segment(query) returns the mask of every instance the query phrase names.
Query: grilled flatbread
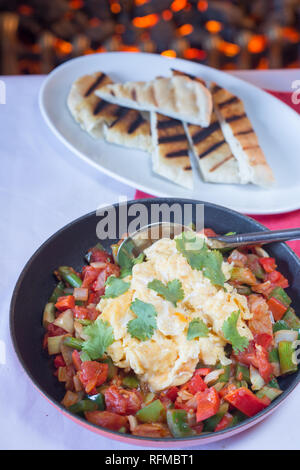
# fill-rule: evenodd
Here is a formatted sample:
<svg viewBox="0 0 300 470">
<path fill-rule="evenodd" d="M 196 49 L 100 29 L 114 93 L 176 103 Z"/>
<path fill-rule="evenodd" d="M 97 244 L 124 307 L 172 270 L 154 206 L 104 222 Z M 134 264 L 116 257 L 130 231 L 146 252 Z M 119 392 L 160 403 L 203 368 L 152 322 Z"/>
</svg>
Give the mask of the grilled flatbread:
<svg viewBox="0 0 300 470">
<path fill-rule="evenodd" d="M 128 147 L 138 148 L 150 152 L 152 147 L 150 128 L 149 115 L 148 119 L 139 112 L 135 110 L 130 110 L 108 102 L 95 95 L 95 91 L 99 89 L 104 85 L 113 82 L 108 76 L 101 72 L 98 72 L 91 75 L 86 75 L 75 81 L 71 88 L 68 98 L 68 106 L 75 120 L 80 123 L 81 127 L 96 138 L 105 138 L 110 142 Z"/>
<path fill-rule="evenodd" d="M 157 113 L 151 112 L 151 128 L 153 147 L 152 155 L 153 171 L 164 177 L 173 181 L 173 182 L 190 189 L 193 189 L 193 177 L 191 164 L 189 154 L 189 144 L 182 123 L 178 120 Z"/>
<path fill-rule="evenodd" d="M 112 103 L 140 110 L 153 111 L 161 113 L 173 118 L 200 125 L 204 127 L 208 126 L 210 122 L 212 107 L 212 101 L 210 92 L 202 83 L 191 79 L 187 76 L 175 76 L 168 78 L 164 78 L 160 77 L 148 82 L 127 82 L 123 84 L 108 84 L 95 92 L 99 97 Z"/>
<path fill-rule="evenodd" d="M 183 123 L 191 148 L 198 162 L 203 179 L 208 182 L 215 183 L 239 183 L 240 181 L 238 165 L 236 160 L 232 153 L 230 148 L 225 140 L 217 118 L 213 111 L 211 122 L 209 126 L 205 128 L 191 124 Z M 172 69 L 173 75 L 187 76 L 191 79 L 206 84 L 202 79 L 192 75 L 189 75 L 184 72 Z"/>
<path fill-rule="evenodd" d="M 271 169 L 259 144 L 257 136 L 253 129 L 250 121 L 247 116 L 243 103 L 240 99 L 228 91 L 215 84 L 211 84 L 211 90 L 213 97 L 214 107 L 224 135 L 239 165 L 239 171 L 242 183 L 251 183 L 267 187 L 271 185 L 274 181 L 274 177 Z"/>
<path fill-rule="evenodd" d="M 239 171 L 237 162 L 231 151 L 230 147 L 225 140 L 218 120 L 214 112 L 212 113 L 212 121 L 209 127 L 205 128 L 191 124 L 183 123 L 193 152 L 198 161 L 201 173 L 205 181 L 213 183 L 240 183 Z"/>
</svg>

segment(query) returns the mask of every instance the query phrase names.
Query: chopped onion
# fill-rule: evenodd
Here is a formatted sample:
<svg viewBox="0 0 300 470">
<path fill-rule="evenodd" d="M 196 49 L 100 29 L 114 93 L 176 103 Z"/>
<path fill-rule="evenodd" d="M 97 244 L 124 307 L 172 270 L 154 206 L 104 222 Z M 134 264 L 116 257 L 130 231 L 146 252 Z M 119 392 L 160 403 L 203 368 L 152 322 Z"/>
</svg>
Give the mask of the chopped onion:
<svg viewBox="0 0 300 470">
<path fill-rule="evenodd" d="M 265 382 L 259 373 L 258 370 L 251 365 L 250 366 L 250 379 L 252 384 L 252 388 L 254 391 L 259 390 L 265 385 Z"/>
<path fill-rule="evenodd" d="M 78 288 L 74 288 L 73 294 L 76 301 L 87 301 L 88 299 L 88 288 L 84 288 L 80 287 Z"/>
<path fill-rule="evenodd" d="M 76 375 L 74 375 L 73 379 L 74 387 L 76 392 L 79 392 L 83 390 L 83 386 L 78 376 Z"/>
<path fill-rule="evenodd" d="M 224 369 L 217 369 L 209 373 L 205 376 L 204 381 L 207 384 L 211 384 L 209 383 L 213 382 L 217 381 L 220 376 L 224 373 Z"/>
<path fill-rule="evenodd" d="M 61 349 L 61 353 L 65 362 L 66 365 L 69 366 L 73 364 L 72 357 L 72 355 L 73 349 L 67 346 L 62 343 L 60 349 Z"/>
<path fill-rule="evenodd" d="M 58 316 L 54 322 L 54 326 L 55 325 L 63 329 L 68 332 L 68 333 L 73 334 L 74 330 L 74 322 L 73 313 L 71 309 L 68 309 L 63 312 Z"/>
<path fill-rule="evenodd" d="M 80 400 L 79 394 L 73 392 L 68 390 L 65 395 L 61 403 L 67 408 L 68 408 L 72 405 L 78 402 L 79 398 Z"/>
<path fill-rule="evenodd" d="M 269 255 L 263 248 L 259 246 L 255 246 L 255 249 L 254 247 L 256 254 L 260 257 L 269 257 Z"/>
<path fill-rule="evenodd" d="M 58 381 L 61 382 L 66 382 L 67 380 L 67 371 L 66 367 L 59 367 L 58 370 Z"/>
<path fill-rule="evenodd" d="M 138 424 L 137 419 L 136 417 L 132 415 L 128 415 L 127 418 L 129 423 L 130 431 L 133 432 L 136 428 Z"/>
<path fill-rule="evenodd" d="M 105 268 L 107 263 L 101 262 L 94 262 L 89 265 L 93 267 L 93 268 L 100 269 Z"/>
<path fill-rule="evenodd" d="M 298 339 L 298 331 L 290 330 L 279 330 L 274 334 L 275 344 L 276 348 L 278 346 L 279 342 L 284 341 L 292 342 Z"/>
</svg>

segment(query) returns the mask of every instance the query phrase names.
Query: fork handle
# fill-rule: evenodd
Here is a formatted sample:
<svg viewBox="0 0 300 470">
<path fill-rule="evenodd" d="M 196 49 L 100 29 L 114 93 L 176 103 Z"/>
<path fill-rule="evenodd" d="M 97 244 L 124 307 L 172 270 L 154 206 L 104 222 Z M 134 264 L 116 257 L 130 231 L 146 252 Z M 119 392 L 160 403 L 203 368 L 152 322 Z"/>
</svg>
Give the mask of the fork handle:
<svg viewBox="0 0 300 470">
<path fill-rule="evenodd" d="M 282 242 L 290 240 L 296 240 L 300 239 L 300 228 L 295 228 L 291 229 L 288 229 L 271 231 L 255 232 L 250 233 L 215 237 L 214 238 L 221 242 L 232 245 L 234 244 L 236 247 L 246 245 L 252 245 L 258 244 L 263 245 L 269 243 L 278 242 Z"/>
</svg>

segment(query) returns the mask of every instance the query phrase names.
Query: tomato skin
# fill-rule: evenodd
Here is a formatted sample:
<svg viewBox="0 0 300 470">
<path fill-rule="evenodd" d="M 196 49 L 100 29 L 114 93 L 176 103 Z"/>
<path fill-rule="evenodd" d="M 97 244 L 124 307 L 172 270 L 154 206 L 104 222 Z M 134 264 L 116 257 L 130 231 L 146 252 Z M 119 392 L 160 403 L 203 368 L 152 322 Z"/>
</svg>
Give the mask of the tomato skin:
<svg viewBox="0 0 300 470">
<path fill-rule="evenodd" d="M 207 386 L 202 378 L 199 373 L 198 374 L 196 370 L 192 378 L 188 383 L 188 389 L 190 393 L 194 395 L 198 392 L 203 392 L 205 389 L 206 391 Z"/>
<path fill-rule="evenodd" d="M 220 399 L 218 394 L 214 387 L 209 387 L 205 391 L 197 393 L 197 407 L 196 418 L 197 422 L 202 421 L 209 418 L 217 413 L 220 405 Z"/>
<path fill-rule="evenodd" d="M 289 287 L 289 283 L 287 279 L 278 271 L 276 271 L 276 270 L 266 274 L 265 279 L 267 281 L 269 281 L 276 286 L 280 287 L 285 288 Z"/>
<path fill-rule="evenodd" d="M 82 319 L 89 319 L 88 310 L 87 308 L 80 306 L 75 305 L 75 307 L 73 309 L 73 313 L 75 318 Z"/>
<path fill-rule="evenodd" d="M 288 308 L 287 306 L 274 297 L 271 297 L 268 301 L 267 303 L 272 313 L 275 320 L 276 321 L 282 320 L 281 319 L 287 310 Z"/>
<path fill-rule="evenodd" d="M 91 251 L 90 263 L 99 262 L 110 262 L 111 260 L 111 255 L 105 251 L 97 248 L 93 248 L 89 251 Z"/>
<path fill-rule="evenodd" d="M 254 334 L 254 339 L 255 343 L 261 346 L 267 350 L 269 349 L 273 342 L 273 335 L 271 335 L 264 333 L 257 333 L 259 334 Z"/>
<path fill-rule="evenodd" d="M 195 374 L 197 373 L 198 374 L 201 376 L 205 376 L 209 374 L 207 373 L 209 373 L 213 370 L 210 368 L 198 368 L 200 369 L 196 369 Z"/>
<path fill-rule="evenodd" d="M 99 268 L 95 268 L 91 266 L 85 266 L 82 270 L 83 278 L 82 287 L 85 288 L 89 288 L 91 285 L 97 278 L 101 270 Z"/>
<path fill-rule="evenodd" d="M 265 272 L 269 273 L 274 272 L 277 266 L 274 258 L 268 257 L 264 257 L 266 258 L 259 258 L 259 262 L 265 271 Z"/>
<path fill-rule="evenodd" d="M 47 333 L 49 337 L 59 336 L 67 334 L 67 332 L 63 329 L 51 323 L 47 326 Z"/>
<path fill-rule="evenodd" d="M 138 392 L 134 390 L 130 391 L 120 388 L 114 385 L 113 385 L 105 390 L 105 401 L 107 410 L 121 415 L 129 415 L 134 414 L 141 408 L 142 400 L 141 396 Z"/>
<path fill-rule="evenodd" d="M 235 385 L 232 383 L 227 385 L 220 390 L 219 393 L 220 398 L 223 398 L 228 394 L 232 392 L 237 389 L 236 385 Z"/>
<path fill-rule="evenodd" d="M 251 341 L 247 349 L 234 356 L 236 359 L 243 364 L 247 365 L 251 365 L 258 369 L 260 374 L 267 384 L 271 379 L 272 372 L 273 370 L 268 358 L 268 353 L 266 349 L 262 346 L 254 342 L 256 341 Z"/>
<path fill-rule="evenodd" d="M 174 386 L 172 386 L 166 391 L 165 395 L 173 402 L 175 402 L 176 398 L 177 398 L 178 392 L 179 391 L 178 387 Z"/>
<path fill-rule="evenodd" d="M 108 375 L 108 364 L 104 363 L 100 363 L 96 361 L 86 361 L 81 364 L 79 375 L 80 380 L 85 388 L 86 393 L 90 393 L 92 389 L 103 384 L 106 380 Z"/>
<path fill-rule="evenodd" d="M 246 416 L 251 417 L 255 415 L 261 411 L 269 405 L 271 401 L 267 404 L 267 402 L 260 399 L 252 392 L 248 389 L 244 387 L 240 387 L 231 393 L 226 395 L 224 398 L 228 403 L 236 408 L 246 415 Z"/>
<path fill-rule="evenodd" d="M 209 228 L 204 228 L 204 235 L 207 237 L 213 237 L 217 236 L 217 234 L 213 229 Z"/>
<path fill-rule="evenodd" d="M 255 294 L 251 294 L 248 298 L 248 303 L 249 309 L 253 316 L 249 321 L 248 325 L 253 335 L 258 334 L 265 333 L 273 337 L 273 327 L 271 317 L 269 311 L 269 307 L 265 299 L 261 295 Z"/>
<path fill-rule="evenodd" d="M 111 430 L 118 431 L 120 428 L 125 427 L 127 428 L 128 424 L 126 417 L 118 415 L 118 414 L 107 411 L 88 411 L 90 412 L 85 412 L 85 416 L 87 420 L 91 423 Z"/>
<path fill-rule="evenodd" d="M 73 295 L 69 295 L 65 296 L 59 297 L 55 305 L 56 308 L 61 312 L 62 312 L 68 309 L 73 309 L 75 306 L 75 299 Z"/>
<path fill-rule="evenodd" d="M 75 349 L 72 353 L 72 360 L 76 370 L 79 371 L 81 370 L 82 361 L 81 360 L 79 352 L 76 350 Z"/>
<path fill-rule="evenodd" d="M 226 429 L 231 423 L 233 419 L 233 417 L 230 413 L 226 413 L 221 420 L 217 425 L 214 430 L 214 432 L 217 432 Z"/>
<path fill-rule="evenodd" d="M 60 354 L 59 354 L 55 356 L 53 363 L 55 368 L 64 367 L 66 365 L 62 355 Z"/>
</svg>

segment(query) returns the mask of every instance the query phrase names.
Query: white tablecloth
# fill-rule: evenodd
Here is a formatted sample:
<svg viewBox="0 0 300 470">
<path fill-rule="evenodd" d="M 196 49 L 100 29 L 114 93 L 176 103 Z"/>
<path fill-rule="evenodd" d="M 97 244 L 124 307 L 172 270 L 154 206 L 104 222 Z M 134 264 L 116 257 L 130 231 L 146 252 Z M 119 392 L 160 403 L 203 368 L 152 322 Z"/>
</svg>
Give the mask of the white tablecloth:
<svg viewBox="0 0 300 470">
<path fill-rule="evenodd" d="M 0 180 L 0 248 L 1 256 L 0 305 L 0 350 L 4 342 L 6 349 L 6 362 L 0 353 L 0 376 L 0 449 L 136 449 L 134 447 L 109 440 L 84 429 L 62 415 L 35 390 L 18 361 L 12 347 L 8 326 L 9 306 L 13 288 L 23 266 L 39 245 L 58 229 L 74 219 L 96 208 L 102 203 L 116 203 L 120 194 L 132 200 L 135 190 L 114 180 L 91 168 L 66 149 L 52 134 L 43 121 L 38 108 L 38 91 L 45 77 L 39 76 L 25 77 L 2 77 L 6 85 L 6 105 L 0 104 L 0 123 L 1 135 L 0 158 L 1 165 Z M 203 449 L 299 449 L 298 421 L 300 414 L 299 387 L 287 399 L 284 405 L 262 423 L 236 437 L 203 447 Z M 300 77 L 299 70 L 265 72 L 235 72 L 244 78 L 263 87 L 286 91 L 291 91 L 291 82 Z"/>
</svg>

